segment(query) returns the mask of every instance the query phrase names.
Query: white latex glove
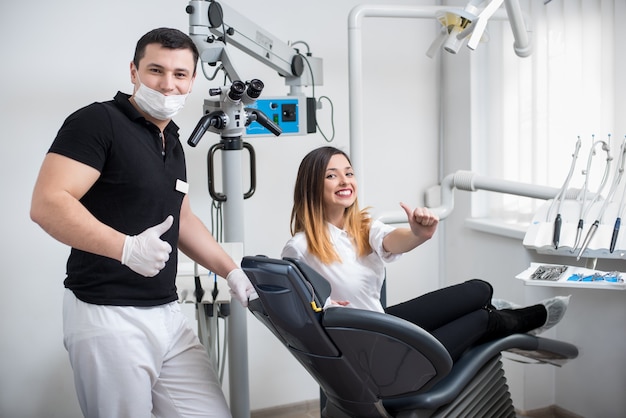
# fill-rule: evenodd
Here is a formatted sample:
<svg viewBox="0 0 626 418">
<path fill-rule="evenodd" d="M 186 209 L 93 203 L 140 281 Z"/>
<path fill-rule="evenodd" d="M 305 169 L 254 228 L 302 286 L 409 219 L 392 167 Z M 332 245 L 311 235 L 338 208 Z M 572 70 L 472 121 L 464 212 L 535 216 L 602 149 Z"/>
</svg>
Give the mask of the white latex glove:
<svg viewBox="0 0 626 418">
<path fill-rule="evenodd" d="M 256 295 L 255 290 L 244 271 L 240 269 L 234 269 L 228 274 L 226 279 L 232 296 L 236 298 L 244 307 L 247 307 L 249 299 L 254 299 Z"/>
<path fill-rule="evenodd" d="M 163 234 L 170 229 L 173 223 L 173 218 L 170 214 L 162 223 L 149 228 L 144 231 L 140 234 L 135 236 L 126 236 L 124 244 L 121 263 L 144 277 L 152 277 L 156 275 L 164 268 L 172 249 L 171 245 L 167 242 L 160 239 Z"/>
</svg>

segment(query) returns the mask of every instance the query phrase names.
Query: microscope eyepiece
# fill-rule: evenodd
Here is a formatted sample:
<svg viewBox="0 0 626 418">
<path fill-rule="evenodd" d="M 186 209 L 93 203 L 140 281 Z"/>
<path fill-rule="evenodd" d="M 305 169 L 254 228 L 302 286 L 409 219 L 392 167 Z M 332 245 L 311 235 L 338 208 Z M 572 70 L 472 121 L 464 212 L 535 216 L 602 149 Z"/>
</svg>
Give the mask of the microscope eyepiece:
<svg viewBox="0 0 626 418">
<path fill-rule="evenodd" d="M 233 81 L 232 85 L 231 85 L 228 93 L 228 97 L 235 102 L 241 100 L 245 91 L 245 85 L 242 81 L 238 80 L 234 81 Z"/>
<path fill-rule="evenodd" d="M 264 87 L 264 85 L 262 81 L 257 79 L 253 79 L 249 82 L 248 87 L 246 93 L 251 99 L 257 99 L 260 95 Z"/>
</svg>

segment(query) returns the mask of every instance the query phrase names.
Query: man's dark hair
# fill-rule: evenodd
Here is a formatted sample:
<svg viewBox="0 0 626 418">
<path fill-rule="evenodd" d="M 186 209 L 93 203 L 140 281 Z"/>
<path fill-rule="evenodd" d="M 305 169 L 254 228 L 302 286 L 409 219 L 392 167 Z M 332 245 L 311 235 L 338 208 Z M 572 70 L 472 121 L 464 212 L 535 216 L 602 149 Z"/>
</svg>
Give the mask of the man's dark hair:
<svg viewBox="0 0 626 418">
<path fill-rule="evenodd" d="M 199 57 L 199 51 L 191 38 L 186 34 L 177 29 L 161 27 L 161 28 L 153 29 L 141 37 L 137 43 L 133 60 L 134 64 L 138 68 L 140 60 L 145 56 L 146 45 L 155 43 L 160 44 L 162 47 L 172 49 L 188 49 L 192 51 L 194 62 L 194 75 Z"/>
</svg>

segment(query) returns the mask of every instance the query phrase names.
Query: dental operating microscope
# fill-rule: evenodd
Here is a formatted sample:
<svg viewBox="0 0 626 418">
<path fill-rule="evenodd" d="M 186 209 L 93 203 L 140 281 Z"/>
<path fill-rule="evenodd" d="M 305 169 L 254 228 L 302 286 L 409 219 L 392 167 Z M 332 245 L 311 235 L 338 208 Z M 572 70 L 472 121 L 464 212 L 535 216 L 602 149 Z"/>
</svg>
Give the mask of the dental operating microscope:
<svg viewBox="0 0 626 418">
<path fill-rule="evenodd" d="M 198 48 L 205 77 L 211 80 L 204 70 L 207 65 L 223 71 L 232 84 L 208 90 L 211 98 L 204 100 L 204 114 L 197 124 L 188 141 L 189 146 L 195 147 L 207 131 L 220 135 L 221 141 L 210 148 L 207 160 L 209 176 L 209 192 L 213 200 L 224 203 L 224 237 L 226 242 L 244 243 L 244 200 L 253 195 L 256 183 L 254 150 L 252 146 L 243 140 L 244 135 L 252 135 L 248 129 L 261 125 L 264 134 L 277 136 L 286 131 L 290 134 L 300 135 L 315 132 L 315 99 L 306 97 L 302 92 L 302 87 L 322 84 L 322 60 L 308 53 L 304 55 L 290 45 L 282 42 L 225 4 L 216 1 L 191 0 L 186 8 L 189 18 L 189 34 Z M 240 304 L 231 304 L 228 320 L 228 360 L 230 399 L 230 407 L 234 418 L 245 418 L 250 417 L 246 311 Z M 289 96 L 263 101 L 260 96 L 265 84 L 259 79 L 244 80 L 235 69 L 229 54 L 229 46 L 233 46 L 278 72 L 290 89 Z M 217 151 L 221 151 L 223 193 L 215 191 L 213 174 L 214 160 Z M 242 156 L 244 148 L 250 154 L 250 189 L 244 194 L 242 184 Z M 293 129 L 294 121 L 298 126 Z"/>
</svg>

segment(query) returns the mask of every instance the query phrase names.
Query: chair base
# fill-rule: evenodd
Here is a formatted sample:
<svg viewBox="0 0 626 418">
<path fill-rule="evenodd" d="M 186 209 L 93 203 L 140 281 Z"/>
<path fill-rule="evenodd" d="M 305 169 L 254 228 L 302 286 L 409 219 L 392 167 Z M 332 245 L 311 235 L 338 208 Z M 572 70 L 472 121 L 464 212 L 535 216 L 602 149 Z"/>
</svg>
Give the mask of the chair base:
<svg viewBox="0 0 626 418">
<path fill-rule="evenodd" d="M 512 401 L 500 356 L 500 354 L 488 362 L 463 390 L 458 397 L 450 403 L 439 408 L 435 411 L 410 411 L 397 413 L 396 418 L 426 418 L 465 417 L 473 416 L 480 417 L 492 417 L 515 418 L 516 414 Z"/>
<path fill-rule="evenodd" d="M 379 418 L 452 418 L 474 416 L 500 418 L 515 418 L 515 412 L 501 360 L 501 355 L 497 355 L 484 365 L 481 369 L 452 402 L 434 410 L 423 410 L 389 411 L 384 408 L 383 403 L 380 404 Z M 356 418 L 342 411 L 330 401 L 324 399 L 325 405 L 321 410 L 321 418 Z"/>
</svg>

